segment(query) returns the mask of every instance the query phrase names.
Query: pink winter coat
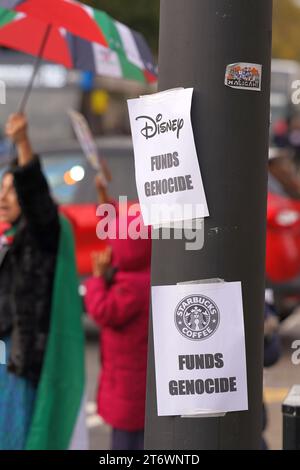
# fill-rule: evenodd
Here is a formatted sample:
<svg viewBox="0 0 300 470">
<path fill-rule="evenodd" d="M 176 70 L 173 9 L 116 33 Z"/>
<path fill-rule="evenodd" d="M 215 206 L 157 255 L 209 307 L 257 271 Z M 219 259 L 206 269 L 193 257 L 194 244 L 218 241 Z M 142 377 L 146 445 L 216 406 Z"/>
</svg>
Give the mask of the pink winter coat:
<svg viewBox="0 0 300 470">
<path fill-rule="evenodd" d="M 100 328 L 100 340 L 101 370 L 99 378 L 98 400 L 98 412 L 108 424 L 115 428 L 130 431 L 142 430 L 144 426 L 146 381 L 147 349 L 149 300 L 150 284 L 150 262 L 151 240 L 112 240 L 113 258 L 113 264 L 118 270 L 111 285 L 107 285 L 105 279 L 92 277 L 86 283 L 87 292 L 85 299 L 87 312 Z"/>
</svg>

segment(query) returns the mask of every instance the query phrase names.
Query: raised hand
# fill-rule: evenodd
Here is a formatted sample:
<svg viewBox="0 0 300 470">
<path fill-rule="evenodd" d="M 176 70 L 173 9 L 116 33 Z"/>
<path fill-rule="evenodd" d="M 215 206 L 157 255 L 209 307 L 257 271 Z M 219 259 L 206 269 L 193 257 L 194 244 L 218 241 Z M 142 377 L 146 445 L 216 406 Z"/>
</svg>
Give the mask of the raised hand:
<svg viewBox="0 0 300 470">
<path fill-rule="evenodd" d="M 26 116 L 20 113 L 15 113 L 17 114 L 11 114 L 8 119 L 5 128 L 6 136 L 12 140 L 16 145 L 27 138 L 27 121 Z"/>
<path fill-rule="evenodd" d="M 20 166 L 24 166 L 30 162 L 33 158 L 33 154 L 29 138 L 27 132 L 27 120 L 25 115 L 20 113 L 16 113 L 11 115 L 8 119 L 5 129 L 7 137 L 11 139 L 13 143 L 15 143 L 17 148 L 18 158 L 18 162 Z"/>
<path fill-rule="evenodd" d="M 93 252 L 91 256 L 92 258 L 92 262 L 93 274 L 95 277 L 99 277 L 104 275 L 109 267 L 110 267 L 112 258 L 112 251 L 111 247 L 107 247 L 106 249 L 101 252 Z"/>
</svg>

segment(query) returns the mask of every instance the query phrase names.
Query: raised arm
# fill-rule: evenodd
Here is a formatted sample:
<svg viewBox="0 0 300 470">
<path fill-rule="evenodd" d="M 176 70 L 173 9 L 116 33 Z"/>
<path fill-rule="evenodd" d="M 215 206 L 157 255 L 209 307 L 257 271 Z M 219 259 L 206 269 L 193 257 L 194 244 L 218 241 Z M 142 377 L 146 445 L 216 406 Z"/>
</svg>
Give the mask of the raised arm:
<svg viewBox="0 0 300 470">
<path fill-rule="evenodd" d="M 41 169 L 39 158 L 33 153 L 27 130 L 27 121 L 25 116 L 21 114 L 14 114 L 10 116 L 6 125 L 6 134 L 16 145 L 18 164 L 13 170 L 15 187 L 17 192 L 18 198 L 22 213 L 26 220 L 30 230 L 42 249 L 49 250 L 56 250 L 59 236 L 59 220 L 57 207 L 50 195 L 49 187 Z"/>
<path fill-rule="evenodd" d="M 112 252 L 110 247 L 100 253 L 93 253 L 92 257 L 93 265 L 93 277 L 89 278 L 85 283 L 86 289 L 85 303 L 88 314 L 91 316 L 98 326 L 103 327 L 121 328 L 135 317 L 139 312 L 141 307 L 138 303 L 136 292 L 136 286 L 128 282 L 108 282 L 109 272 L 111 265 Z"/>
</svg>

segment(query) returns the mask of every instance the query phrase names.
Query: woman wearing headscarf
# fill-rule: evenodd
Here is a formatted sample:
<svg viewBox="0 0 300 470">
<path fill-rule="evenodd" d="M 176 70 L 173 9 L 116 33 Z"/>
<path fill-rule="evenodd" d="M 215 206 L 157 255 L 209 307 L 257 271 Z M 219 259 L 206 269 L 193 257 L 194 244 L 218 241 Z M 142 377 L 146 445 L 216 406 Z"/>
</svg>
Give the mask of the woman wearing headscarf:
<svg viewBox="0 0 300 470">
<path fill-rule="evenodd" d="M 16 146 L 17 158 L 3 175 L 0 190 L 0 221 L 9 226 L 0 239 L 0 339 L 6 353 L 6 363 L 0 365 L 0 449 L 6 450 L 29 449 L 59 449 L 69 447 L 76 422 L 81 401 L 83 384 L 83 337 L 80 322 L 81 308 L 78 296 L 72 237 L 67 221 L 59 217 L 57 206 L 51 197 L 48 185 L 42 171 L 38 156 L 34 155 L 27 132 L 27 122 L 25 116 L 17 114 L 10 116 L 6 126 L 6 133 Z"/>
</svg>

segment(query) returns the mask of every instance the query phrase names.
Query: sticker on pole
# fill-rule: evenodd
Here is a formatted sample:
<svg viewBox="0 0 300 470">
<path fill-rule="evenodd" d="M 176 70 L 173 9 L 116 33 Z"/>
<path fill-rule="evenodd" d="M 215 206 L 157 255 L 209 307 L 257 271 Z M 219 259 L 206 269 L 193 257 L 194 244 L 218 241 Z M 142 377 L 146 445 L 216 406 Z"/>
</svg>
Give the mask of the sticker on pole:
<svg viewBox="0 0 300 470">
<path fill-rule="evenodd" d="M 134 151 L 136 182 L 143 219 L 145 225 L 156 225 L 203 218 L 209 215 L 195 144 L 191 120 L 192 88 L 185 89 L 180 88 L 134 99 L 128 100 L 128 104 Z"/>
<path fill-rule="evenodd" d="M 225 79 L 225 85 L 232 88 L 237 89 L 244 90 L 261 91 L 262 69 L 262 65 L 250 63 L 235 63 L 227 66 L 226 70 Z"/>
<path fill-rule="evenodd" d="M 241 282 L 212 282 L 203 284 L 186 284 L 152 287 L 152 300 L 157 406 L 159 416 L 207 416 L 248 409 L 247 377 L 244 328 Z"/>
</svg>

